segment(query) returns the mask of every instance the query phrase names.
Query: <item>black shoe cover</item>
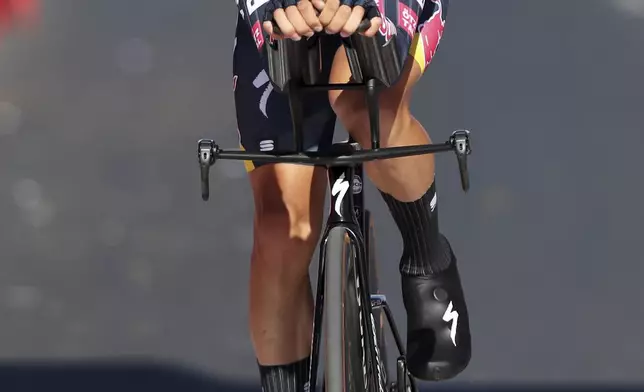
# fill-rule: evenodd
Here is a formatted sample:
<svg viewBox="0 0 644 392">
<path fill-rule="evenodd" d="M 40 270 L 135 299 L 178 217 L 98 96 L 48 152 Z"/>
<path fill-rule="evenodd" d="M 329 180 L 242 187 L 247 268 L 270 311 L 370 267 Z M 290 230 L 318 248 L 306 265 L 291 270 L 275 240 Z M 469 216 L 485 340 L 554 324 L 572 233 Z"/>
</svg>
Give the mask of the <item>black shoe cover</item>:
<svg viewBox="0 0 644 392">
<path fill-rule="evenodd" d="M 402 276 L 402 289 L 404 305 L 407 311 L 407 350 L 406 354 L 409 370 L 414 377 L 424 380 L 435 381 L 453 378 L 467 367 L 471 356 L 471 340 L 468 315 L 455 257 L 447 269 L 436 275 L 428 277 Z"/>
</svg>

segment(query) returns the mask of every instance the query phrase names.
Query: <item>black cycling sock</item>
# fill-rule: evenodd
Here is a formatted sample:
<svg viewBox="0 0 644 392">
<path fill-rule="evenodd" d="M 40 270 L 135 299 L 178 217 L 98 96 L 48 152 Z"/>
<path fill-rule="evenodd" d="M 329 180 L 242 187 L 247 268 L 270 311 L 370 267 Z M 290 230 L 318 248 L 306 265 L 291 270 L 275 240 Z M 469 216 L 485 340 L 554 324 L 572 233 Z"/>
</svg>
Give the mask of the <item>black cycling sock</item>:
<svg viewBox="0 0 644 392">
<path fill-rule="evenodd" d="M 310 361 L 309 357 L 290 364 L 282 365 L 275 365 L 269 366 L 259 365 L 262 390 L 264 392 L 303 392 L 308 390 L 309 367 Z"/>
<path fill-rule="evenodd" d="M 436 199 L 435 183 L 433 183 L 426 193 L 418 200 L 411 202 L 402 202 L 383 192 L 381 193 L 403 238 L 403 253 L 400 263 L 401 274 L 415 276 L 427 276 L 438 273 L 448 268 L 452 260 L 451 249 L 448 241 L 438 230 L 438 214 Z"/>
</svg>

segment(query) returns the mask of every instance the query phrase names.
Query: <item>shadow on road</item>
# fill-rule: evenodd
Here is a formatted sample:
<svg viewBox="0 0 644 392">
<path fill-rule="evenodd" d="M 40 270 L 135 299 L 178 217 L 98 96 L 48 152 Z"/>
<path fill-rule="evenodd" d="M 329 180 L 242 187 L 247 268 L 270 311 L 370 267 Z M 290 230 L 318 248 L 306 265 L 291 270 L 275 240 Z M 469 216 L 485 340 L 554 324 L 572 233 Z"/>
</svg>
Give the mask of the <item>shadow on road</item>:
<svg viewBox="0 0 644 392">
<path fill-rule="evenodd" d="M 256 384 L 227 380 L 197 372 L 183 366 L 151 360 L 147 361 L 101 360 L 81 361 L 38 361 L 0 362 L 0 392 L 38 392 L 43 391 L 88 392 L 149 392 L 213 392 L 248 392 L 261 390 Z M 643 391 L 644 387 L 618 387 L 609 385 L 597 386 L 545 384 L 541 386 L 535 385 L 512 385 L 474 384 L 462 385 L 451 383 L 447 384 L 432 384 L 422 387 L 423 391 L 533 391 Z"/>
</svg>

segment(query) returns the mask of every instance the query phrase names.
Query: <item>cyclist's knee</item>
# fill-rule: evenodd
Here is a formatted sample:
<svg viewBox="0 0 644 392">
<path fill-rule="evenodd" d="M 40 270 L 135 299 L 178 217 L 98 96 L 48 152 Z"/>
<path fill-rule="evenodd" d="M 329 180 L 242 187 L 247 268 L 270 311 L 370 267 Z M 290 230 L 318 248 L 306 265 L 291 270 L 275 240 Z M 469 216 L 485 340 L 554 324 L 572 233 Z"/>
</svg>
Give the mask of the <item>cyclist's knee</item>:
<svg viewBox="0 0 644 392">
<path fill-rule="evenodd" d="M 412 119 L 409 105 L 410 91 L 420 78 L 421 72 L 413 60 L 408 59 L 402 71 L 401 76 L 394 85 L 379 92 L 379 104 L 381 127 L 381 134 L 385 140 L 390 131 L 403 127 L 396 126 Z M 361 142 L 361 139 L 369 140 L 369 115 L 364 92 L 359 90 L 330 90 L 329 95 L 329 101 L 340 122 L 349 130 L 357 141 Z M 343 83 L 349 80 L 351 75 L 345 55 L 337 54 L 331 76 L 331 83 Z"/>
<path fill-rule="evenodd" d="M 264 248 L 275 248 L 282 249 L 287 245 L 298 246 L 305 245 L 315 240 L 315 234 L 307 209 L 306 211 L 300 203 L 289 203 L 288 201 L 274 200 L 264 204 L 260 210 L 255 213 L 255 245 Z M 274 198 L 280 198 L 280 195 L 275 195 Z M 286 252 L 290 249 L 284 249 Z"/>
<path fill-rule="evenodd" d="M 343 95 L 344 93 L 338 95 L 330 96 L 331 105 L 341 123 L 352 135 L 356 141 L 363 145 L 370 140 L 370 128 L 369 111 L 365 101 L 364 94 L 360 92 L 351 91 L 352 94 Z M 404 93 L 393 87 L 381 92 L 379 102 L 379 114 L 381 129 L 381 139 L 384 144 L 390 133 L 405 127 L 397 126 L 411 120 L 411 115 L 408 103 Z"/>
</svg>

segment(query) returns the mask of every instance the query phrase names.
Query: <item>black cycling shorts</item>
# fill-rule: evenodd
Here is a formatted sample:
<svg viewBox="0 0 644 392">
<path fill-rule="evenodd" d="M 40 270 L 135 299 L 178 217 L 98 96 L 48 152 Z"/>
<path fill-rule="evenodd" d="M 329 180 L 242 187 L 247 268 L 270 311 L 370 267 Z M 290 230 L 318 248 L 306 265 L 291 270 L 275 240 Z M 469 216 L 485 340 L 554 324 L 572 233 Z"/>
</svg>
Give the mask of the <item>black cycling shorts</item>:
<svg viewBox="0 0 644 392">
<path fill-rule="evenodd" d="M 266 63 L 259 53 L 247 22 L 240 15 L 237 23 L 233 61 L 233 85 L 240 147 L 250 152 L 287 151 L 294 151 L 290 111 L 287 96 L 274 91 L 265 67 Z M 378 5 L 385 4 L 386 10 L 380 12 L 396 26 L 399 49 L 415 60 L 424 72 L 433 57 L 442 36 L 449 0 L 378 0 Z M 330 105 L 326 91 L 308 93 L 303 96 L 304 122 L 303 143 L 306 150 L 313 151 L 327 147 L 332 143 L 336 117 Z M 334 56 L 341 43 L 339 36 L 327 36 L 322 42 L 321 55 L 323 80 L 328 78 Z M 417 2 L 423 5 L 422 10 L 415 23 L 404 3 L 409 1 Z M 252 170 L 258 165 L 254 162 L 245 161 L 247 172 Z"/>
</svg>

